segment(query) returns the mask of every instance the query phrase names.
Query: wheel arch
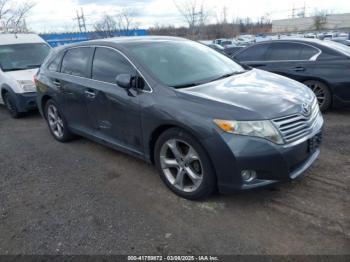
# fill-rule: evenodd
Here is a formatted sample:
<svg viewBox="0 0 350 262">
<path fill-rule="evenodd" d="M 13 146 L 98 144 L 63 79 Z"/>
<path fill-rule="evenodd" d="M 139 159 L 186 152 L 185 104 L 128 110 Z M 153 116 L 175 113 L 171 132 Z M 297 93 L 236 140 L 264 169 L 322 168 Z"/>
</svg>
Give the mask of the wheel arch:
<svg viewBox="0 0 350 262">
<path fill-rule="evenodd" d="M 51 99 L 53 98 L 49 95 L 45 95 L 41 98 L 40 105 L 40 109 L 42 113 L 43 111 L 43 115 L 46 120 L 46 116 L 44 112 L 46 104 L 46 103 Z"/>
<path fill-rule="evenodd" d="M 203 144 L 199 138 L 198 140 L 199 134 L 192 130 L 192 129 L 185 126 L 174 123 L 166 123 L 168 124 L 164 124 L 157 127 L 152 131 L 148 141 L 148 149 L 150 162 L 154 165 L 155 164 L 154 153 L 156 143 L 161 134 L 162 134 L 166 131 L 172 128 L 178 128 L 183 130 L 189 134 L 194 137 L 201 146 L 208 156 L 212 165 L 213 166 L 214 166 L 210 155 L 206 148 Z"/>
</svg>

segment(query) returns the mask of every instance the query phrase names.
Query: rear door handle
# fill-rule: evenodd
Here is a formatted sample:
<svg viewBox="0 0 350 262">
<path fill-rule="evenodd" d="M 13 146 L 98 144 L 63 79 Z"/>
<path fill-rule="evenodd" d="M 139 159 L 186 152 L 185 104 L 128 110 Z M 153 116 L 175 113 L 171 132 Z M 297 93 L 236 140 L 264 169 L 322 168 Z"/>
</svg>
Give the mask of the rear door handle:
<svg viewBox="0 0 350 262">
<path fill-rule="evenodd" d="M 57 87 L 61 87 L 61 84 L 59 80 L 56 79 L 52 81 L 55 86 Z"/>
<path fill-rule="evenodd" d="M 292 68 L 293 71 L 300 72 L 305 71 L 305 68 L 303 67 L 300 66 Z"/>
<path fill-rule="evenodd" d="M 85 90 L 84 92 L 86 97 L 90 99 L 94 99 L 96 96 L 95 92 L 91 90 Z"/>
</svg>

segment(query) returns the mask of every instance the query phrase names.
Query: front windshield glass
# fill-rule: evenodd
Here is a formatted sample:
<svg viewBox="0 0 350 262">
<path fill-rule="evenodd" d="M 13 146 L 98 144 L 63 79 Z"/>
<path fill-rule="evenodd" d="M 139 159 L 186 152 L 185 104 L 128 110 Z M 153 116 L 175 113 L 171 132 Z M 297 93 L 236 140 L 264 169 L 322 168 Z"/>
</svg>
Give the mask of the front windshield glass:
<svg viewBox="0 0 350 262">
<path fill-rule="evenodd" d="M 165 85 L 177 88 L 193 86 L 212 81 L 226 76 L 245 71 L 242 67 L 229 58 L 206 46 L 192 41 L 161 41 L 159 42 L 153 42 L 137 44 L 130 44 L 128 48 L 134 56 L 151 74 Z"/>
<path fill-rule="evenodd" d="M 323 42 L 322 40 L 322 44 L 335 50 L 342 53 L 343 54 L 349 57 L 350 57 L 350 47 L 343 44 L 332 41 L 327 40 L 324 40 Z"/>
<path fill-rule="evenodd" d="M 24 44 L 4 45 L 0 45 L 0 67 L 4 72 L 9 71 L 19 70 L 23 70 L 40 67 L 42 63 L 48 54 L 50 49 L 46 44 L 36 43 L 31 44 Z"/>
</svg>

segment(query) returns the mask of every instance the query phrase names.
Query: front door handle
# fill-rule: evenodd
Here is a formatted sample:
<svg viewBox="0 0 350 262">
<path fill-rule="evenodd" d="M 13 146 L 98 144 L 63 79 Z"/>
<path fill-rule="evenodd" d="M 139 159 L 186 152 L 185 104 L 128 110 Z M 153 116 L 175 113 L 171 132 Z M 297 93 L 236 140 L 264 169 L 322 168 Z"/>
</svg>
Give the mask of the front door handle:
<svg viewBox="0 0 350 262">
<path fill-rule="evenodd" d="M 95 92 L 91 90 L 85 90 L 84 92 L 86 97 L 90 99 L 94 99 L 96 96 Z"/>
<path fill-rule="evenodd" d="M 293 71 L 300 72 L 305 71 L 305 68 L 303 67 L 300 66 L 292 68 Z"/>
</svg>

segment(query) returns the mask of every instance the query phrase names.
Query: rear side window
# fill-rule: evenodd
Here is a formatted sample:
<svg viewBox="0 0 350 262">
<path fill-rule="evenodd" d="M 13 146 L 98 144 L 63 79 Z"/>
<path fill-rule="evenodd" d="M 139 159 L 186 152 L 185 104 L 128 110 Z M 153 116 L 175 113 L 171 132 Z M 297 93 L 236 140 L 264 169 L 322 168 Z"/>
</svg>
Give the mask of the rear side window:
<svg viewBox="0 0 350 262">
<path fill-rule="evenodd" d="M 122 74 L 134 74 L 134 69 L 130 62 L 126 59 L 120 54 L 116 51 L 108 48 L 98 47 L 95 52 L 93 63 L 92 72 L 92 77 L 93 79 L 114 84 L 117 75 Z"/>
<path fill-rule="evenodd" d="M 69 49 L 66 53 L 63 59 L 61 68 L 61 72 L 64 73 L 76 76 L 84 77 L 89 78 L 90 76 L 90 63 L 93 52 L 93 48 L 87 47 L 81 47 L 77 48 Z"/>
<path fill-rule="evenodd" d="M 238 54 L 234 57 L 240 61 L 263 61 L 265 60 L 265 56 L 267 52 L 269 45 L 270 44 L 260 44 L 256 45 L 249 47 Z"/>
<path fill-rule="evenodd" d="M 268 61 L 295 60 L 299 60 L 300 55 L 303 48 L 303 45 L 298 44 L 294 43 L 271 43 L 267 58 Z"/>
<path fill-rule="evenodd" d="M 271 61 L 278 61 L 299 60 L 308 60 L 319 52 L 318 49 L 315 48 L 308 45 L 296 43 L 271 43 L 268 54 L 267 55 L 266 60 Z"/>
</svg>

